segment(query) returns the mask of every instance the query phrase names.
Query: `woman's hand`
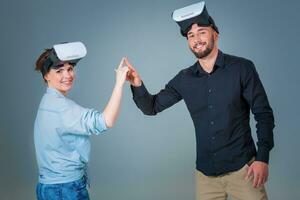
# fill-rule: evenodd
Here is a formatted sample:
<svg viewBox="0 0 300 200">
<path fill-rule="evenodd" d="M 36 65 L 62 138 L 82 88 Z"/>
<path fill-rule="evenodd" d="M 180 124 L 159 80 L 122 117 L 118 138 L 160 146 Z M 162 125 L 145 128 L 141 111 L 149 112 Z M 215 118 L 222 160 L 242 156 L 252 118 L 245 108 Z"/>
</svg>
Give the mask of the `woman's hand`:
<svg viewBox="0 0 300 200">
<path fill-rule="evenodd" d="M 117 69 L 115 69 L 116 75 L 116 85 L 123 86 L 126 80 L 126 78 L 129 72 L 129 68 L 126 66 L 125 62 L 125 58 L 123 57 Z"/>
<path fill-rule="evenodd" d="M 112 92 L 112 94 L 108 103 L 103 112 L 105 120 L 106 125 L 109 129 L 110 128 L 114 125 L 119 114 L 120 107 L 123 90 L 123 86 L 126 80 L 127 74 L 128 72 L 129 74 L 129 69 L 124 62 L 125 58 L 122 58 L 122 59 L 119 66 L 118 67 L 115 71 L 116 73 L 116 81 L 115 86 Z"/>
</svg>

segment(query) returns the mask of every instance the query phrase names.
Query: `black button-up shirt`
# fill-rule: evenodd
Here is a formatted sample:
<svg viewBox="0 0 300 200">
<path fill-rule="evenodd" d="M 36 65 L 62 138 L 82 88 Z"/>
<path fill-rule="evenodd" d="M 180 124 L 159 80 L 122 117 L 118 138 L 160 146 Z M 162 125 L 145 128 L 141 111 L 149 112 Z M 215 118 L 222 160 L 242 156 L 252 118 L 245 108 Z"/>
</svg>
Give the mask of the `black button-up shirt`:
<svg viewBox="0 0 300 200">
<path fill-rule="evenodd" d="M 136 104 L 142 111 L 145 115 L 154 115 L 173 105 L 183 99 L 190 113 L 195 127 L 196 135 L 197 155 L 196 168 L 208 176 L 215 176 L 240 169 L 244 165 L 255 155 L 256 160 L 268 163 L 269 159 L 269 152 L 273 147 L 273 137 L 274 119 L 272 110 L 270 106 L 263 86 L 252 62 L 246 59 L 225 54 L 219 51 L 212 73 L 208 73 L 203 70 L 199 62 L 188 68 L 181 70 L 160 92 L 155 95 L 151 95 L 147 90 L 143 84 L 139 87 L 131 87 L 133 94 L 133 98 Z M 251 131 L 249 123 L 250 113 L 250 108 L 257 123 L 257 152 L 251 135 Z"/>
</svg>

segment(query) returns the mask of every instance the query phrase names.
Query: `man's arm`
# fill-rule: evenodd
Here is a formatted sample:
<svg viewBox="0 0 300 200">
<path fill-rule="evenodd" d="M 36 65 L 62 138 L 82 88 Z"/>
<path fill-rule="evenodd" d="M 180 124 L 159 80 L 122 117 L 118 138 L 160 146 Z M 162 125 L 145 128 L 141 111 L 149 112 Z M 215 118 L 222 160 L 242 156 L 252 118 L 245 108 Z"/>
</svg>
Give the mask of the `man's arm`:
<svg viewBox="0 0 300 200">
<path fill-rule="evenodd" d="M 245 98 L 249 105 L 256 121 L 257 135 L 258 140 L 257 144 L 258 150 L 256 158 L 254 162 L 250 166 L 248 170 L 247 178 L 253 175 L 253 187 L 260 187 L 267 181 L 268 175 L 269 152 L 273 148 L 274 144 L 273 137 L 274 119 L 273 112 L 269 104 L 266 93 L 260 80 L 257 72 L 256 72 L 254 64 L 251 62 L 247 68 L 246 72 L 244 73 L 244 77 L 242 82 L 243 86 L 243 97 Z"/>
<path fill-rule="evenodd" d="M 147 90 L 142 81 L 138 73 L 135 69 L 129 62 L 126 58 L 125 60 L 125 64 L 129 67 L 129 74 L 127 77 L 127 81 L 128 79 L 131 84 L 131 88 L 133 95 L 133 99 L 137 106 L 144 114 L 149 115 L 156 115 L 156 114 L 173 105 L 182 99 L 181 95 L 180 94 L 177 90 L 178 77 L 177 76 L 172 79 L 165 87 L 165 88 L 155 95 L 151 95 Z"/>
</svg>

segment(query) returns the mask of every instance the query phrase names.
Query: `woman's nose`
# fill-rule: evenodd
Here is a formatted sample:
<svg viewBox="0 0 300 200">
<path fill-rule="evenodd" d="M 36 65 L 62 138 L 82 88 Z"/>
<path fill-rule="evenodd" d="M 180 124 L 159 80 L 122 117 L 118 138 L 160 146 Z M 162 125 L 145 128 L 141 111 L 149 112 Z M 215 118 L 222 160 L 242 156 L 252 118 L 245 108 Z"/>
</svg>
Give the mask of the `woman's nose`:
<svg viewBox="0 0 300 200">
<path fill-rule="evenodd" d="M 63 76 L 68 78 L 72 76 L 71 72 L 67 70 L 66 70 L 64 74 L 65 75 Z"/>
</svg>

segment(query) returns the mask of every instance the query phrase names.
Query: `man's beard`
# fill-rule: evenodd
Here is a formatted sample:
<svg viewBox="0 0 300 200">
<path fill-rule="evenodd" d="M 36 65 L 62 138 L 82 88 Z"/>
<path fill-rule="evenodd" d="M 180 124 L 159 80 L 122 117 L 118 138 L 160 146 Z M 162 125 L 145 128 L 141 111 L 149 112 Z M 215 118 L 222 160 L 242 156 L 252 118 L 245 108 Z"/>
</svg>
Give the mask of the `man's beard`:
<svg viewBox="0 0 300 200">
<path fill-rule="evenodd" d="M 212 36 L 211 39 L 204 50 L 202 51 L 197 52 L 195 51 L 191 48 L 190 48 L 194 55 L 199 59 L 203 58 L 209 55 L 212 51 L 214 47 L 214 39 Z"/>
</svg>

